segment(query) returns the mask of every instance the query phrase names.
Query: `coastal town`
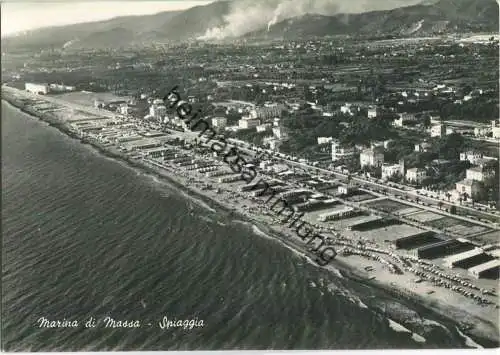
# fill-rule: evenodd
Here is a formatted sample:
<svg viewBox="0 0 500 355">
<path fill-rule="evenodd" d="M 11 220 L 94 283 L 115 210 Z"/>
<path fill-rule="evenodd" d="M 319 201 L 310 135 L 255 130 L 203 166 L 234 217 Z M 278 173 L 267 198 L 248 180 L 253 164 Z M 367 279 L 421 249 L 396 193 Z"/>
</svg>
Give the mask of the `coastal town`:
<svg viewBox="0 0 500 355">
<path fill-rule="evenodd" d="M 383 286 L 406 297 L 414 298 L 461 323 L 460 329 L 494 339 L 498 334 L 498 283 L 500 267 L 500 222 L 498 145 L 500 141 L 500 123 L 498 111 L 498 34 L 467 37 L 415 38 L 406 40 L 352 41 L 345 38 L 333 40 L 283 41 L 249 48 L 246 44 L 222 45 L 192 44 L 181 53 L 175 48 L 150 48 L 142 54 L 105 52 L 72 53 L 43 50 L 36 58 L 26 58 L 20 67 L 6 57 L 6 66 L 2 68 L 2 99 L 102 151 L 141 167 L 243 216 L 267 230 L 280 241 L 314 263 L 318 250 L 333 247 L 337 257 L 323 267 L 333 270 L 343 266 L 362 279 Z M 266 190 L 254 184 L 248 184 L 224 162 L 222 157 L 209 148 L 218 138 L 207 142 L 169 106 L 165 96 L 174 85 L 179 85 L 185 97 L 218 134 L 245 156 L 245 160 L 273 190 Z M 322 236 L 320 245 L 303 242 L 270 204 L 264 203 L 271 193 L 276 194 Z"/>
</svg>

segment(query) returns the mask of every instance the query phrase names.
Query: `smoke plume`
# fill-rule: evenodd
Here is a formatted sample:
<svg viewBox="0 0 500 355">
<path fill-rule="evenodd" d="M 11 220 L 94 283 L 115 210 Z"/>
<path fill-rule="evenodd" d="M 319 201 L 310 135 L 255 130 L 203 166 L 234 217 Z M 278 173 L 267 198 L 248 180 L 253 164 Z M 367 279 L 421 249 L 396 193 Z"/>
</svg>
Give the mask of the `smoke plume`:
<svg viewBox="0 0 500 355">
<path fill-rule="evenodd" d="M 345 13 L 347 14 L 378 10 L 385 10 L 403 6 L 414 5 L 422 0 L 386 0 L 382 1 L 368 0 L 252 0 L 236 0 L 232 2 L 230 12 L 224 17 L 225 25 L 208 29 L 204 35 L 198 38 L 203 40 L 233 38 L 264 28 L 268 29 L 275 24 L 287 19 L 308 14 L 333 15 L 339 13 Z"/>
</svg>

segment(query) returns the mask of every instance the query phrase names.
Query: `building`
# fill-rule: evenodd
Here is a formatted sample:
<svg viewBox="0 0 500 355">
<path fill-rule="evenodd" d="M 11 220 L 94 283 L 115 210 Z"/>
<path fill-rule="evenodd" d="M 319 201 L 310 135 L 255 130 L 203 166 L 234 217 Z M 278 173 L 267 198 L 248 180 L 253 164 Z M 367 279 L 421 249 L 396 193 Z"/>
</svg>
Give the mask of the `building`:
<svg viewBox="0 0 500 355">
<path fill-rule="evenodd" d="M 340 143 L 336 141 L 332 141 L 332 161 L 334 162 L 339 161 L 343 161 L 353 159 L 357 154 L 357 149 L 354 147 L 349 147 L 340 145 Z"/>
<path fill-rule="evenodd" d="M 444 261 L 446 266 L 450 268 L 458 267 L 468 269 L 475 265 L 481 264 L 494 258 L 486 254 L 485 254 L 483 250 L 479 248 L 474 248 L 474 249 L 457 254 L 447 257 Z"/>
<path fill-rule="evenodd" d="M 494 259 L 487 262 L 473 267 L 469 269 L 468 270 L 470 274 L 479 279 L 480 278 L 491 278 L 498 279 L 499 275 L 500 265 L 500 260 L 498 259 Z"/>
<path fill-rule="evenodd" d="M 411 254 L 418 258 L 430 259 L 435 258 L 441 257 L 473 249 L 474 247 L 472 244 L 459 241 L 455 239 L 448 239 L 420 247 L 411 251 Z"/>
<path fill-rule="evenodd" d="M 354 114 L 354 108 L 351 103 L 346 103 L 346 104 L 340 107 L 340 109 L 341 113 L 346 114 L 353 116 Z"/>
<path fill-rule="evenodd" d="M 406 176 L 405 176 L 407 181 L 416 184 L 421 184 L 427 177 L 427 173 L 425 169 L 417 168 L 411 168 L 406 171 Z"/>
<path fill-rule="evenodd" d="M 273 135 L 276 139 L 281 140 L 287 137 L 287 135 L 286 131 L 284 127 L 280 126 L 281 127 L 273 127 L 272 132 L 273 130 Z"/>
<path fill-rule="evenodd" d="M 368 108 L 367 116 L 369 119 L 372 118 L 376 118 L 377 116 L 377 111 L 378 111 L 376 107 L 372 107 Z"/>
<path fill-rule="evenodd" d="M 318 217 L 318 221 L 323 222 L 332 221 L 336 220 L 355 216 L 360 214 L 363 212 L 350 207 L 345 207 L 345 208 L 341 210 L 324 213 L 319 215 Z"/>
<path fill-rule="evenodd" d="M 272 124 L 270 123 L 264 123 L 266 124 L 262 124 L 256 127 L 256 131 L 259 132 L 265 132 L 271 129 L 272 128 Z"/>
<path fill-rule="evenodd" d="M 259 119 L 251 118 L 243 118 L 238 121 L 239 124 L 239 128 L 244 129 L 248 129 L 258 127 L 256 126 L 260 125 L 260 121 Z"/>
<path fill-rule="evenodd" d="M 328 144 L 332 142 L 333 140 L 333 138 L 331 137 L 318 137 L 317 139 L 317 143 L 318 145 L 323 144 Z"/>
<path fill-rule="evenodd" d="M 416 248 L 421 246 L 435 243 L 441 241 L 441 239 L 437 237 L 436 233 L 432 231 L 423 232 L 408 236 L 399 238 L 393 241 L 393 244 L 396 249 L 411 249 Z"/>
<path fill-rule="evenodd" d="M 25 84 L 25 90 L 34 94 L 44 94 L 44 95 L 49 93 L 49 88 L 48 84 L 27 83 L 26 83 Z"/>
<path fill-rule="evenodd" d="M 456 191 L 461 195 L 467 194 L 467 196 L 468 196 L 474 200 L 480 199 L 480 198 L 483 193 L 483 185 L 478 181 L 469 179 L 465 179 L 461 181 L 456 183 Z"/>
<path fill-rule="evenodd" d="M 349 185 L 342 185 L 338 186 L 338 194 L 347 196 L 352 194 L 357 191 L 358 191 L 358 187 L 357 186 L 352 184 L 347 184 Z"/>
<path fill-rule="evenodd" d="M 413 123 L 417 121 L 417 119 L 415 115 L 410 113 L 399 113 L 398 115 L 399 117 L 398 118 L 394 120 L 393 124 L 398 127 L 402 127 L 409 123 Z"/>
<path fill-rule="evenodd" d="M 171 149 L 170 148 L 160 147 L 158 148 L 156 148 L 146 149 L 142 151 L 142 154 L 147 157 L 152 158 L 158 158 L 162 157 L 171 151 Z"/>
<path fill-rule="evenodd" d="M 94 108 L 103 108 L 105 105 L 104 101 L 95 99 L 94 102 Z"/>
<path fill-rule="evenodd" d="M 421 142 L 423 143 L 416 144 L 414 148 L 414 151 L 417 152 L 428 152 L 432 148 L 432 144 L 428 142 Z"/>
<path fill-rule="evenodd" d="M 217 128 L 215 129 L 223 130 L 226 128 L 227 124 L 227 118 L 223 117 L 215 117 L 211 119 L 212 125 L 212 127 Z"/>
<path fill-rule="evenodd" d="M 474 180 L 482 182 L 488 181 L 495 177 L 495 170 L 488 166 L 475 166 L 477 167 L 473 167 L 466 170 L 466 179 Z"/>
<path fill-rule="evenodd" d="M 160 105 L 154 104 L 150 106 L 149 114 L 155 119 L 158 120 L 163 120 L 163 119 L 166 115 L 167 110 L 165 106 L 164 105 Z"/>
<path fill-rule="evenodd" d="M 382 175 L 382 179 L 388 179 L 398 174 L 402 175 L 401 176 L 401 177 L 405 176 L 404 165 L 404 161 L 402 161 L 398 164 L 383 164 L 381 170 Z"/>
<path fill-rule="evenodd" d="M 496 139 L 500 139 L 500 120 L 493 120 L 491 121 L 492 127 L 492 137 Z"/>
<path fill-rule="evenodd" d="M 371 149 L 365 150 L 360 154 L 360 162 L 361 168 L 366 167 L 380 167 L 383 165 L 384 161 L 384 157 L 383 148 L 381 147 L 376 147 Z"/>
<path fill-rule="evenodd" d="M 475 127 L 474 129 L 474 133 L 475 137 L 485 137 L 492 133 L 493 131 L 492 127 L 488 127 Z"/>
<path fill-rule="evenodd" d="M 129 112 L 129 108 L 128 104 L 124 103 L 122 104 L 120 104 L 119 108 L 119 112 L 124 115 L 127 115 Z"/>
<path fill-rule="evenodd" d="M 139 140 L 128 142 L 123 144 L 126 149 L 130 151 L 140 150 L 145 149 L 160 147 L 161 143 L 157 140 L 153 138 L 145 138 Z"/>
<path fill-rule="evenodd" d="M 446 135 L 447 133 L 446 125 L 441 123 L 440 124 L 432 125 L 430 132 L 431 137 L 442 137 Z"/>
<path fill-rule="evenodd" d="M 75 91 L 76 88 L 74 86 L 70 86 L 66 85 L 51 83 L 53 84 L 49 84 L 49 88 L 50 92 L 68 92 Z"/>
<path fill-rule="evenodd" d="M 277 117 L 282 117 L 282 112 L 286 109 L 285 105 L 281 104 L 275 104 L 270 106 L 258 107 L 256 108 L 251 110 L 250 113 L 251 118 L 265 120 L 271 119 Z"/>
<path fill-rule="evenodd" d="M 476 165 L 479 160 L 483 158 L 483 154 L 480 152 L 471 151 L 467 151 L 467 152 L 460 153 L 460 160 L 463 161 L 469 161 L 471 164 Z"/>
</svg>

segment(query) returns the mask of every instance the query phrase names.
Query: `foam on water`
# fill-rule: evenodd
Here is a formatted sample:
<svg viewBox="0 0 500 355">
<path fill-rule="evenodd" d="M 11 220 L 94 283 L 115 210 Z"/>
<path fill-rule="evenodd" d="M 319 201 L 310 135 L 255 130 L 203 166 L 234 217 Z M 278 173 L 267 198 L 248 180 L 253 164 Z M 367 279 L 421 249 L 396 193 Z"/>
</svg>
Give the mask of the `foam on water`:
<svg viewBox="0 0 500 355">
<path fill-rule="evenodd" d="M 413 333 L 411 331 L 402 325 L 388 318 L 387 317 L 389 324 L 390 328 L 397 332 Z"/>
<path fill-rule="evenodd" d="M 417 342 L 421 343 L 425 343 L 426 341 L 426 339 L 420 335 L 416 333 L 413 333 L 412 335 L 412 339 L 416 341 Z"/>
<path fill-rule="evenodd" d="M 483 349 L 484 347 L 479 344 L 475 342 L 469 337 L 463 333 L 456 327 L 457 332 L 465 341 L 465 345 L 469 347 L 479 349 Z"/>
<path fill-rule="evenodd" d="M 179 191 L 181 192 L 182 196 L 194 202 L 199 206 L 213 213 L 216 213 L 217 211 L 206 203 L 198 198 L 194 197 L 195 196 L 190 195 L 184 191 L 180 190 Z"/>
<path fill-rule="evenodd" d="M 448 332 L 449 332 L 449 329 L 447 327 L 440 323 L 436 321 L 424 318 L 423 317 L 422 322 L 423 325 L 439 327 Z"/>
</svg>

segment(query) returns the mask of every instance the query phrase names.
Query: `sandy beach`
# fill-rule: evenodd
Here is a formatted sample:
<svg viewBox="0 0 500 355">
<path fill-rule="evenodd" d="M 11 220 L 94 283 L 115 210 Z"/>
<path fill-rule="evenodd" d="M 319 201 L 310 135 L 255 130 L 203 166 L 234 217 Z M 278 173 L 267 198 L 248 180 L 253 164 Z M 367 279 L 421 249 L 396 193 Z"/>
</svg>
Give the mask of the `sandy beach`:
<svg viewBox="0 0 500 355">
<path fill-rule="evenodd" d="M 342 230 L 342 238 L 334 238 L 332 233 L 332 243 L 339 255 L 323 268 L 340 277 L 350 278 L 362 283 L 384 290 L 390 294 L 408 302 L 417 304 L 431 310 L 445 319 L 458 323 L 460 331 L 474 338 L 477 343 L 489 346 L 499 346 L 498 309 L 491 305 L 480 305 L 462 295 L 442 287 L 437 287 L 429 282 L 415 283 L 416 275 L 406 271 L 402 274 L 394 273 L 385 264 L 363 256 L 344 253 L 346 249 L 367 250 L 366 246 L 355 249 L 357 241 L 364 241 L 367 237 L 359 232 Z M 107 157 L 124 161 L 129 165 L 179 188 L 215 212 L 214 207 L 233 214 L 235 219 L 240 219 L 255 226 L 263 237 L 270 237 L 290 249 L 313 265 L 320 268 L 302 240 L 296 235 L 295 231 L 280 223 L 272 213 L 264 213 L 267 209 L 259 198 L 252 198 L 249 194 L 240 191 L 243 181 L 219 184 L 217 177 L 209 177 L 195 170 L 188 170 L 186 167 L 163 162 L 163 159 L 146 158 L 140 159 L 122 151 L 115 146 L 101 143 L 97 140 L 86 138 L 83 142 L 89 144 Z M 6 90 L 2 88 L 2 98 L 23 111 L 48 123 L 62 132 L 76 139 L 82 139 L 58 111 L 47 110 L 43 112 L 36 109 L 32 103 L 33 98 L 12 89 Z M 383 309 L 388 317 L 404 325 L 402 330 L 412 326 L 412 317 L 403 315 L 396 309 Z M 196 156 L 192 151 L 184 151 L 178 147 L 170 147 L 180 153 Z M 374 249 L 380 248 L 379 244 L 369 241 L 365 244 Z M 472 347 L 480 346 L 470 339 L 465 341 Z M 391 260 L 391 256 L 380 254 L 383 259 Z M 223 168 L 223 162 L 213 162 Z M 201 154 L 197 156 L 201 159 L 205 159 Z M 44 100 L 42 96 L 36 100 Z M 417 329 L 423 325 L 417 324 Z M 361 302 L 360 306 L 367 307 Z"/>
</svg>

